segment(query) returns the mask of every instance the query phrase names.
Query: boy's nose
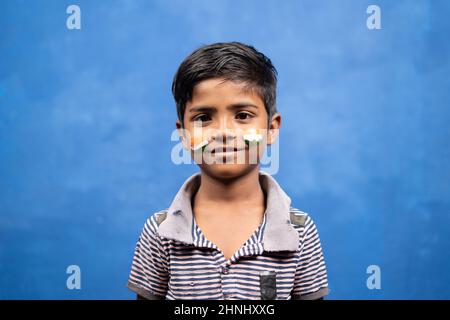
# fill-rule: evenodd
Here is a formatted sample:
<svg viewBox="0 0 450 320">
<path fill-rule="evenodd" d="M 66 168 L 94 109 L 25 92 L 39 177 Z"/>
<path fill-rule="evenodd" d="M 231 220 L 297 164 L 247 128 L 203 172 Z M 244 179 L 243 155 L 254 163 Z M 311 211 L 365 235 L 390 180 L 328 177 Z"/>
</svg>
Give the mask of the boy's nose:
<svg viewBox="0 0 450 320">
<path fill-rule="evenodd" d="M 220 128 L 220 129 L 215 130 L 213 137 L 217 144 L 225 144 L 225 145 L 236 138 L 236 134 L 233 129 L 224 128 Z"/>
<path fill-rule="evenodd" d="M 220 122 L 219 126 L 215 129 L 216 133 L 214 135 L 215 140 L 220 141 L 221 141 L 225 144 L 229 141 L 235 139 L 236 137 L 236 130 L 235 125 L 230 117 L 221 117 Z"/>
<path fill-rule="evenodd" d="M 234 130 L 235 128 L 235 124 L 232 117 L 226 116 L 225 116 L 220 118 L 220 121 L 218 129 L 223 130 Z"/>
</svg>

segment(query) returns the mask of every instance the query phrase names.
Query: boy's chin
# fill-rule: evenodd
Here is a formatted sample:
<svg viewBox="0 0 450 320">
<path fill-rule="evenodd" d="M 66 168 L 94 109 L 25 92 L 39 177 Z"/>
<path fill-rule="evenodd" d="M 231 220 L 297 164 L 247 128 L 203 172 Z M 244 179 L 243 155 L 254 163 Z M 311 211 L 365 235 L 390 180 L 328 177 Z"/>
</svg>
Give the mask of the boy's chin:
<svg viewBox="0 0 450 320">
<path fill-rule="evenodd" d="M 214 164 L 206 165 L 208 164 L 199 165 L 202 171 L 209 176 L 216 179 L 223 179 L 225 180 L 238 178 L 258 168 L 258 164 Z"/>
</svg>

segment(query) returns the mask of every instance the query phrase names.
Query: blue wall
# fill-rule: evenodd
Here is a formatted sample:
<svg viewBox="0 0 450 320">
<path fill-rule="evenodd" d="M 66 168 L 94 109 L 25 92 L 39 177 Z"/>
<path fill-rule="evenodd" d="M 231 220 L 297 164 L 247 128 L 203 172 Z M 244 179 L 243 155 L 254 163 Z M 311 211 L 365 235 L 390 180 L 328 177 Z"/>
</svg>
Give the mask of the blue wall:
<svg viewBox="0 0 450 320">
<path fill-rule="evenodd" d="M 213 42 L 236 40 L 251 44 L 269 56 L 279 71 L 278 107 L 283 116 L 280 140 L 281 166 L 276 178 L 293 200 L 295 206 L 310 213 L 318 225 L 329 271 L 330 299 L 450 298 L 450 164 L 450 82 L 449 1 L 444 1 L 177 1 L 9 1 L 0 1 L 0 298 L 65 299 L 126 299 L 135 297 L 125 287 L 135 243 L 146 217 L 153 212 L 167 207 L 183 181 L 198 169 L 193 165 L 176 166 L 170 162 L 170 135 L 175 125 L 176 113 L 170 90 L 172 77 L 180 61 L 197 46 Z M 366 7 L 373 2 L 381 7 L 382 30 L 368 30 Z M 80 265 L 82 290 L 66 289 L 66 267 L 72 264 Z M 81 30 L 67 30 L 66 9 L 72 3 L 81 7 Z M 366 268 L 373 263 L 381 268 L 381 290 L 368 290 Z"/>
</svg>

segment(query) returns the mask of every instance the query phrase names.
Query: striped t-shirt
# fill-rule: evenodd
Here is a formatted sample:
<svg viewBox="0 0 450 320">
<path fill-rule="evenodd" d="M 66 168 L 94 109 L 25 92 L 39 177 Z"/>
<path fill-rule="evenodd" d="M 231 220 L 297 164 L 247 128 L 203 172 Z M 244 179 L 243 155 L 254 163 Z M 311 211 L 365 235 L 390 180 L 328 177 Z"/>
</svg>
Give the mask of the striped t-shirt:
<svg viewBox="0 0 450 320">
<path fill-rule="evenodd" d="M 291 206 L 291 201 L 272 176 L 260 170 L 259 175 L 260 183 L 266 195 L 266 208 L 262 223 L 242 246 L 228 261 L 217 246 L 206 238 L 196 223 L 191 206 L 191 198 L 200 185 L 200 173 L 195 174 L 185 181 L 169 208 L 153 214 L 146 222 L 136 246 L 127 287 L 146 299 L 248 299 L 253 300 L 318 299 L 328 294 L 328 287 L 326 267 L 317 228 L 309 215 Z"/>
</svg>

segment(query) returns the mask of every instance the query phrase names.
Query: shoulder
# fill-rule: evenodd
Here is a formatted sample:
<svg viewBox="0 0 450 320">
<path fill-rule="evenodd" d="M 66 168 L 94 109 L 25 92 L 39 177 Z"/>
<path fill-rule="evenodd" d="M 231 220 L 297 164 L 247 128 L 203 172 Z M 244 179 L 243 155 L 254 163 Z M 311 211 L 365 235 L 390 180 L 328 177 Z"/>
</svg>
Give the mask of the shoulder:
<svg viewBox="0 0 450 320">
<path fill-rule="evenodd" d="M 148 219 L 149 222 L 157 228 L 158 228 L 161 223 L 166 219 L 167 215 L 168 209 L 163 209 L 152 214 Z"/>
<path fill-rule="evenodd" d="M 147 219 L 144 225 L 143 232 L 143 234 L 149 237 L 153 237 L 157 235 L 158 233 L 158 229 L 161 223 L 166 219 L 167 215 L 168 209 L 165 209 L 158 211 L 151 214 Z"/>
<path fill-rule="evenodd" d="M 290 207 L 290 221 L 293 226 L 299 228 L 306 228 L 304 229 L 311 227 L 314 223 L 313 219 L 312 218 L 309 213 L 300 210 L 294 207 Z"/>
<path fill-rule="evenodd" d="M 295 227 L 304 227 L 309 217 L 309 215 L 305 212 L 293 207 L 290 207 L 290 220 L 291 224 Z"/>
<path fill-rule="evenodd" d="M 290 207 L 290 221 L 292 226 L 298 231 L 300 236 L 303 237 L 306 235 L 310 234 L 312 232 L 316 232 L 316 226 L 312 218 L 309 214 L 294 207 Z"/>
</svg>

